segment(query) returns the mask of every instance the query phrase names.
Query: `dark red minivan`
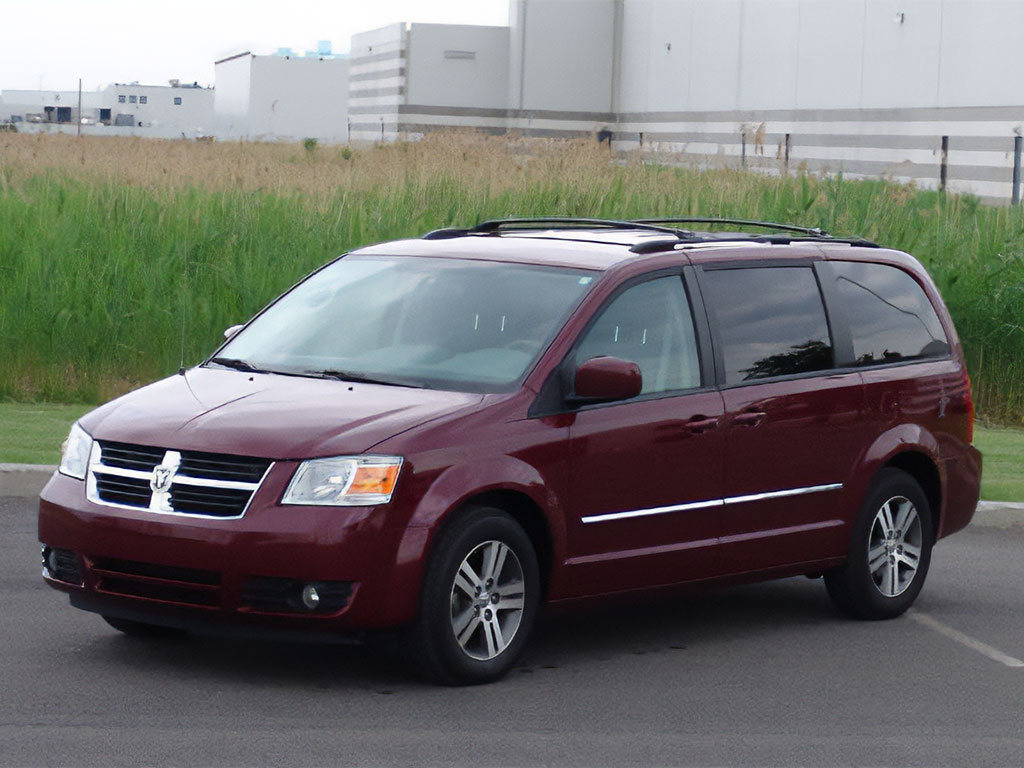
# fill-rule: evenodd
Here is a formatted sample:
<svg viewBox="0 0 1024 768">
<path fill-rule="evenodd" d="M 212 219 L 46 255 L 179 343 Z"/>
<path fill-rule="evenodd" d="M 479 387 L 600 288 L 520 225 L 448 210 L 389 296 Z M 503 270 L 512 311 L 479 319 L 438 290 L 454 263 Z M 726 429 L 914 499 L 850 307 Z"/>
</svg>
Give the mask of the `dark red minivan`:
<svg viewBox="0 0 1024 768">
<path fill-rule="evenodd" d="M 968 525 L 978 500 L 982 456 L 971 446 L 973 414 L 970 386 L 957 334 L 931 280 L 913 257 L 863 241 L 788 226 L 714 220 L 505 220 L 357 249 L 314 272 L 240 328 L 207 361 L 99 407 L 72 426 L 59 470 L 40 495 L 39 527 L 45 581 L 133 636 L 179 630 L 348 638 L 383 629 L 398 636 L 416 669 L 444 683 L 484 682 L 504 675 L 521 652 L 542 603 L 704 580 L 824 574 L 827 590 L 842 611 L 867 620 L 897 616 L 909 607 L 923 586 L 934 542 Z M 696 222 L 745 231 L 696 231 L 684 228 Z"/>
</svg>

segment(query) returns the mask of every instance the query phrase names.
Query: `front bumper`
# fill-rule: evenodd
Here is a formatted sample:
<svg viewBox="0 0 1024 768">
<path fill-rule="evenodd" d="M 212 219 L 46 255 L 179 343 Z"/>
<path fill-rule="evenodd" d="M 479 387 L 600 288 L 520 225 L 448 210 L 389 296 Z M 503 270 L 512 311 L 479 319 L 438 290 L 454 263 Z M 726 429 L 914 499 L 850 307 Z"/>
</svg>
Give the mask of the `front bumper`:
<svg viewBox="0 0 1024 768">
<path fill-rule="evenodd" d="M 281 461 L 264 481 L 241 519 L 201 518 L 114 507 L 87 501 L 84 483 L 56 473 L 39 496 L 39 538 L 45 547 L 61 551 L 62 559 L 75 565 L 78 571 L 43 568 L 43 577 L 52 587 L 70 594 L 72 605 L 98 613 L 190 629 L 264 629 L 347 636 L 358 630 L 385 628 L 405 624 L 414 617 L 416 585 L 408 582 L 415 569 L 399 566 L 399 552 L 418 532 L 405 529 L 406 517 L 395 507 L 322 507 L 280 506 L 278 502 L 295 465 Z M 312 610 L 298 599 L 305 585 L 316 584 L 325 598 Z"/>
</svg>

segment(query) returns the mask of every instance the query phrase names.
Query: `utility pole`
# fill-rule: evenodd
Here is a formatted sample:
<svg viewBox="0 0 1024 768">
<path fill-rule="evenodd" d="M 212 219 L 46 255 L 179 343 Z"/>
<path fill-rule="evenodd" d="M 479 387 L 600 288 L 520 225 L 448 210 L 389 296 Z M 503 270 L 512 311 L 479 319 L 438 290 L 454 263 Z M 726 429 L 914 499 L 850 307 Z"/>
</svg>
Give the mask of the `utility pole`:
<svg viewBox="0 0 1024 768">
<path fill-rule="evenodd" d="M 78 86 L 78 97 L 77 120 L 77 131 L 76 135 L 79 139 L 81 135 L 82 113 L 82 79 L 79 77 Z"/>
</svg>

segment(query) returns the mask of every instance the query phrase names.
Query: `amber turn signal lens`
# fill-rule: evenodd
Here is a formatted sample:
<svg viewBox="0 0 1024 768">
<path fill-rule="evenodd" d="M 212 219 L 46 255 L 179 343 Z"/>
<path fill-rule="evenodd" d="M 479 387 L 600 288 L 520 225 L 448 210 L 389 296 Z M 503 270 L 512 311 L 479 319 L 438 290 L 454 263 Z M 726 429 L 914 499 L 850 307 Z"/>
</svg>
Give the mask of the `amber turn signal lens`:
<svg viewBox="0 0 1024 768">
<path fill-rule="evenodd" d="M 349 495 L 360 494 L 375 494 L 390 495 L 394 488 L 399 470 L 399 465 L 365 466 L 357 467 L 354 478 L 348 491 Z"/>
</svg>

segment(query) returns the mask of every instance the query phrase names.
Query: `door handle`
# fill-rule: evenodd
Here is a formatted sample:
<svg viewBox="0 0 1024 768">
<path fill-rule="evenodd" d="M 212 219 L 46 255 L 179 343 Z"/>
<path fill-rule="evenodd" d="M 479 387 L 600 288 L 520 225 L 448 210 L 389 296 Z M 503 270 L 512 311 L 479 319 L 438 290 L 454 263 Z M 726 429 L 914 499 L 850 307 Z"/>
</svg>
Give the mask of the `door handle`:
<svg viewBox="0 0 1024 768">
<path fill-rule="evenodd" d="M 691 433 L 699 434 L 717 427 L 720 420 L 716 417 L 695 416 L 686 422 L 686 427 Z"/>
<path fill-rule="evenodd" d="M 767 417 L 767 413 L 758 411 L 744 411 L 734 416 L 732 420 L 735 424 L 742 426 L 755 427 L 764 422 Z"/>
</svg>

